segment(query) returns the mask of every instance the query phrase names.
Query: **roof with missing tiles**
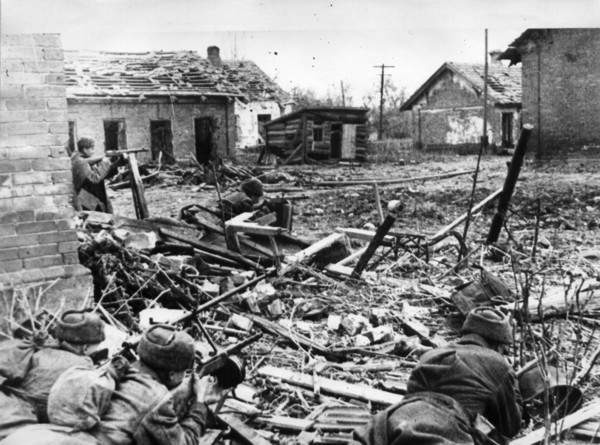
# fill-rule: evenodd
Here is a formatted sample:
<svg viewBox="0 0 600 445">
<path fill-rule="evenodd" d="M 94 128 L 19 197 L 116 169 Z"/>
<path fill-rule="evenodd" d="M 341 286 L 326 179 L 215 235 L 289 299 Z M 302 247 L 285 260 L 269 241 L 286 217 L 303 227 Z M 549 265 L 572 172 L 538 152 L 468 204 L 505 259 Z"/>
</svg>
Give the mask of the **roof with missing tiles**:
<svg viewBox="0 0 600 445">
<path fill-rule="evenodd" d="M 500 105 L 507 105 L 520 104 L 522 91 L 521 80 L 521 72 L 520 68 L 514 67 L 507 67 L 498 63 L 492 63 L 488 65 L 488 96 L 491 102 Z M 446 62 L 402 105 L 401 110 L 409 110 L 429 90 L 446 71 L 450 71 L 468 82 L 475 90 L 478 94 L 483 93 L 484 85 L 484 64 L 466 64 L 451 62 Z"/>
<path fill-rule="evenodd" d="M 68 98 L 97 97 L 181 96 L 226 96 L 243 98 L 250 101 L 273 100 L 281 103 L 288 99 L 288 95 L 252 61 L 224 61 L 218 66 L 213 65 L 209 60 L 201 57 L 194 51 L 132 53 L 128 52 L 65 51 L 65 80 Z"/>
</svg>

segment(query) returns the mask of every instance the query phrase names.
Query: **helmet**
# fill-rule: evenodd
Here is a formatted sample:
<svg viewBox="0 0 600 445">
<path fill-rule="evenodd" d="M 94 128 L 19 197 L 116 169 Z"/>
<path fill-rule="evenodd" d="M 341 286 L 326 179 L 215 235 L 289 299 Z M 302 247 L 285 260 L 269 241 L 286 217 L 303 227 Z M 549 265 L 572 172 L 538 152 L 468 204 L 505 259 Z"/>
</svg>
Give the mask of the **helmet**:
<svg viewBox="0 0 600 445">
<path fill-rule="evenodd" d="M 490 307 L 479 307 L 470 311 L 462 327 L 462 333 L 474 333 L 479 335 L 488 340 L 509 345 L 513 340 L 512 329 L 508 317 L 498 310 Z"/>
<path fill-rule="evenodd" d="M 176 330 L 173 326 L 160 324 L 151 327 L 145 332 L 140 341 L 137 348 L 137 352 L 141 360 L 146 364 L 153 369 L 168 371 L 183 371 L 190 368 L 193 363 L 195 350 L 193 338 L 185 332 Z"/>
<path fill-rule="evenodd" d="M 76 344 L 91 344 L 103 342 L 105 338 L 104 323 L 97 314 L 89 311 L 70 310 L 63 313 L 59 320 L 56 323 L 53 333 L 56 338 L 60 340 Z"/>
</svg>

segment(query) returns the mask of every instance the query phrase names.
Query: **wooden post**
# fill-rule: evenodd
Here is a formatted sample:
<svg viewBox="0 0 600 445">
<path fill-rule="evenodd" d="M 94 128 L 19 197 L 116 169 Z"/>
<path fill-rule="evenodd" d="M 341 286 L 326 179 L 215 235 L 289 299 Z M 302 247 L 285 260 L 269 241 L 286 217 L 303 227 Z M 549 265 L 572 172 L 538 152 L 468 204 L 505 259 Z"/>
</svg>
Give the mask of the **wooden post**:
<svg viewBox="0 0 600 445">
<path fill-rule="evenodd" d="M 366 267 L 369 261 L 394 223 L 395 221 L 395 216 L 387 215 L 376 231 L 375 235 L 369 244 L 366 250 L 360 258 L 352 273 L 352 278 L 359 278 Z"/>
<path fill-rule="evenodd" d="M 508 173 L 506 177 L 502 192 L 499 199 L 497 211 L 493 218 L 486 242 L 486 244 L 491 244 L 497 242 L 508 208 L 523 162 L 529 137 L 532 129 L 532 125 L 525 124 L 522 129 L 519 140 L 511 161 Z"/>
<path fill-rule="evenodd" d="M 382 209 L 380 195 L 377 182 L 373 182 L 374 187 L 375 199 L 376 208 L 379 218 L 380 225 L 384 220 L 383 210 Z"/>
<path fill-rule="evenodd" d="M 135 154 L 128 154 L 128 161 L 130 172 L 130 178 L 134 205 L 137 219 L 142 220 L 149 217 L 149 213 L 144 194 L 144 187 L 141 179 Z"/>
</svg>

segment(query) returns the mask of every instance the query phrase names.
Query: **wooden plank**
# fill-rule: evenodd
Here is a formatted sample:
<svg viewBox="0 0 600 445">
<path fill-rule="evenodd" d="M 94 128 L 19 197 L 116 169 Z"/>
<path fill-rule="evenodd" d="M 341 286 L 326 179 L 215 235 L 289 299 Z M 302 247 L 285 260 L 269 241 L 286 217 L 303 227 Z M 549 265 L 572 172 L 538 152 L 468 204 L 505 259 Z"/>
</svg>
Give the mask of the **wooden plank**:
<svg viewBox="0 0 600 445">
<path fill-rule="evenodd" d="M 395 217 L 391 215 L 387 215 L 382 223 L 378 227 L 374 237 L 373 237 L 362 256 L 361 256 L 354 269 L 352 275 L 353 278 L 359 278 L 362 273 L 366 268 L 370 260 L 379 246 L 381 245 L 385 237 L 395 221 Z"/>
<path fill-rule="evenodd" d="M 376 233 L 375 231 L 363 229 L 353 228 L 336 228 L 337 231 L 341 231 L 347 235 L 352 239 L 357 239 L 371 242 Z M 384 242 L 389 244 L 393 243 L 394 237 L 390 235 L 386 235 L 383 239 Z"/>
<path fill-rule="evenodd" d="M 284 430 L 289 431 L 293 431 L 298 432 L 308 430 L 315 422 L 312 420 L 306 419 L 294 418 L 286 416 L 273 415 L 268 417 L 257 417 L 257 422 L 264 424 L 270 427 Z"/>
<path fill-rule="evenodd" d="M 371 180 L 327 181 L 320 181 L 311 183 L 312 186 L 317 187 L 323 186 L 330 187 L 342 187 L 360 185 L 369 185 L 375 183 L 380 185 L 395 184 L 425 180 L 440 179 L 445 179 L 463 175 L 473 174 L 475 170 L 469 170 L 465 171 L 458 171 L 435 175 L 430 175 L 414 177 L 390 179 L 382 178 L 376 178 Z"/>
<path fill-rule="evenodd" d="M 131 186 L 136 214 L 137 218 L 142 220 L 149 217 L 149 213 L 144 194 L 144 187 L 140 175 L 136 157 L 134 153 L 127 156 L 129 166 Z"/>
<path fill-rule="evenodd" d="M 286 258 L 286 262 L 289 265 L 300 262 L 307 261 L 313 257 L 319 252 L 335 243 L 344 239 L 345 234 L 341 233 L 333 233 L 315 243 L 303 250 L 287 257 Z"/>
<path fill-rule="evenodd" d="M 289 384 L 306 388 L 311 389 L 318 386 L 322 392 L 330 395 L 347 397 L 353 399 L 376 403 L 388 406 L 399 402 L 403 400 L 403 396 L 395 393 L 375 389 L 368 385 L 358 384 L 354 384 L 316 376 L 314 379 L 312 375 L 305 374 L 271 366 L 264 366 L 258 370 L 258 375 L 278 379 Z"/>
<path fill-rule="evenodd" d="M 249 427 L 241 420 L 233 414 L 222 413 L 217 415 L 216 416 L 219 421 L 228 425 L 231 429 L 242 441 L 244 443 L 248 445 L 271 445 L 271 443 L 258 434 L 255 430 Z"/>
<path fill-rule="evenodd" d="M 329 272 L 334 274 L 339 275 L 350 277 L 351 276 L 354 269 L 351 267 L 346 266 L 337 263 L 333 264 L 330 264 L 326 266 L 325 270 Z"/>
<path fill-rule="evenodd" d="M 352 262 L 353 261 L 358 258 L 366 251 L 367 247 L 366 245 L 365 247 L 361 248 L 354 252 L 350 255 L 343 259 L 337 262 L 336 265 L 344 266 L 345 265 Z"/>
<path fill-rule="evenodd" d="M 549 437 L 551 438 L 558 434 L 595 417 L 600 416 L 600 401 L 596 401 L 583 407 L 577 411 L 560 419 L 557 422 L 553 422 L 552 426 L 548 432 Z M 523 437 L 514 440 L 510 442 L 510 445 L 533 445 L 543 441 L 546 435 L 546 431 L 544 427 L 536 429 Z"/>
<path fill-rule="evenodd" d="M 272 236 L 287 232 L 287 229 L 280 227 L 268 226 L 264 226 L 251 222 L 235 223 L 231 223 L 227 222 L 225 225 L 226 227 L 226 231 L 229 229 L 239 232 L 248 233 L 256 235 L 265 235 Z"/>
<path fill-rule="evenodd" d="M 442 238 L 449 232 L 464 221 L 465 221 L 467 217 L 467 213 L 465 213 L 457 218 L 430 237 L 432 243 L 438 242 L 436 241 Z M 494 192 L 474 206 L 471 211 L 471 215 L 475 214 L 485 207 L 486 205 L 494 200 L 503 192 L 501 188 Z"/>
</svg>

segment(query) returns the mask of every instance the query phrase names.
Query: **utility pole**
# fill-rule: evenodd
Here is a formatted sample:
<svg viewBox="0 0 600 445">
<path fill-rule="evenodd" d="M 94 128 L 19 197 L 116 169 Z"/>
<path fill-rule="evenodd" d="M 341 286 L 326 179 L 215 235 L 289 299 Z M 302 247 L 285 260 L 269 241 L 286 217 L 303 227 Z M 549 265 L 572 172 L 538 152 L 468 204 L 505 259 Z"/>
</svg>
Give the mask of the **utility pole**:
<svg viewBox="0 0 600 445">
<path fill-rule="evenodd" d="M 384 84 L 385 68 L 394 68 L 394 66 L 382 64 L 378 66 L 374 66 L 374 68 L 381 68 L 380 91 L 380 108 L 379 119 L 378 136 L 378 140 L 382 140 L 383 132 L 383 110 L 384 96 L 383 98 L 384 90 Z"/>
<path fill-rule="evenodd" d="M 345 99 L 345 94 L 343 82 L 344 81 L 340 80 L 341 94 L 342 102 L 342 106 L 344 107 L 346 106 Z"/>
</svg>

